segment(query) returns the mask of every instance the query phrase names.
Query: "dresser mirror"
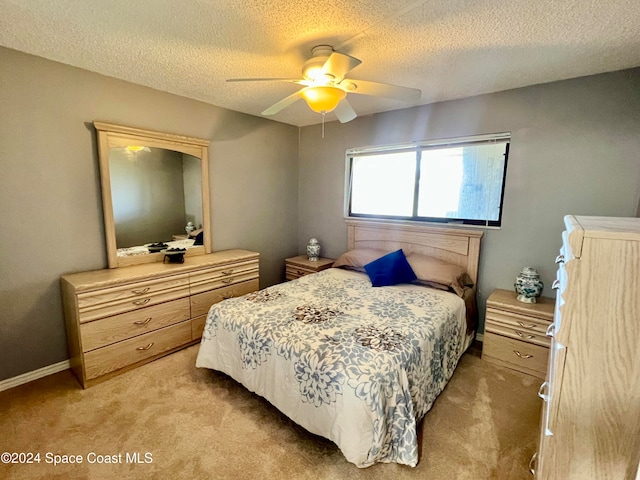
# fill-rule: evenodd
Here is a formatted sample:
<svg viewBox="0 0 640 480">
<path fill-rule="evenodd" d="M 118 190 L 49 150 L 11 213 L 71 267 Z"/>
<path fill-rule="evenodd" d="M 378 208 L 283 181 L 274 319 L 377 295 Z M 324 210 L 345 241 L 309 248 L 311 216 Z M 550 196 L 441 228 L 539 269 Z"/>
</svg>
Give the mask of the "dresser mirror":
<svg viewBox="0 0 640 480">
<path fill-rule="evenodd" d="M 94 122 L 97 134 L 107 252 L 109 268 L 164 261 L 166 249 L 186 249 L 187 256 L 211 253 L 208 175 L 208 140 L 151 131 L 99 122 Z"/>
</svg>

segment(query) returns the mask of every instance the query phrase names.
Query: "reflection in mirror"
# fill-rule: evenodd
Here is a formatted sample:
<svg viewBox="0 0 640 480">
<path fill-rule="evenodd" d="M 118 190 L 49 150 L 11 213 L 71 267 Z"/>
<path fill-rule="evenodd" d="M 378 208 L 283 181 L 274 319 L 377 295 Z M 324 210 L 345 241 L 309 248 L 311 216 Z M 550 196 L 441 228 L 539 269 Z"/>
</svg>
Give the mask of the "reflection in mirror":
<svg viewBox="0 0 640 480">
<path fill-rule="evenodd" d="M 207 254 L 211 252 L 209 220 L 210 213 L 208 179 L 208 140 L 98 122 L 94 122 L 97 131 L 108 264 L 110 268 L 145 263 L 163 261 L 165 255 L 163 251 L 168 248 L 186 248 L 186 256 Z"/>
<path fill-rule="evenodd" d="M 111 178 L 111 188 L 117 248 L 119 256 L 125 254 L 130 247 L 143 246 L 149 243 L 164 243 L 187 238 L 186 226 L 190 221 L 198 230 L 203 224 L 200 159 L 188 154 L 155 147 L 133 148 L 127 146 L 111 148 L 109 158 Z M 192 246 L 192 242 L 182 242 L 181 247 Z"/>
</svg>

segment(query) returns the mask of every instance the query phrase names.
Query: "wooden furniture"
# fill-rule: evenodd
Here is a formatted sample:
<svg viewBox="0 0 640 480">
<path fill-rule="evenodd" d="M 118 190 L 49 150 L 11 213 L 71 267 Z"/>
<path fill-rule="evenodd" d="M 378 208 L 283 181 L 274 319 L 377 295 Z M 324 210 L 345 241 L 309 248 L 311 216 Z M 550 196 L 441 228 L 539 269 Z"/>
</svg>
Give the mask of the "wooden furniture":
<svg viewBox="0 0 640 480">
<path fill-rule="evenodd" d="M 113 375 L 148 362 L 198 341 L 201 336 L 209 307 L 224 299 L 259 290 L 259 253 L 243 250 L 228 250 L 205 255 L 186 257 L 183 264 L 150 263 L 118 269 L 108 269 L 63 275 L 60 279 L 72 369 L 83 387 L 88 387 Z"/>
<path fill-rule="evenodd" d="M 540 296 L 535 304 L 519 302 L 516 298 L 516 293 L 508 290 L 497 289 L 488 297 L 487 302 L 482 358 L 490 362 L 541 378 L 545 378 L 549 353 L 550 339 L 545 333 L 552 323 L 554 312 L 554 299 Z"/>
<path fill-rule="evenodd" d="M 617 218 L 566 216 L 561 252 L 556 261 L 559 267 L 554 287 L 558 289 L 554 322 L 550 330 L 552 336 L 551 351 L 548 373 L 539 393 L 544 400 L 536 472 L 537 479 L 586 480 L 628 480 L 637 478 L 640 453 L 640 218 Z"/>
<path fill-rule="evenodd" d="M 336 259 L 320 258 L 316 261 L 310 261 L 307 256 L 303 255 L 285 259 L 285 266 L 286 280 L 292 280 L 312 273 L 316 273 L 331 267 Z"/>
<path fill-rule="evenodd" d="M 169 215 L 159 205 L 184 205 L 184 210 L 171 212 L 171 219 L 177 215 L 185 221 L 179 226 L 181 232 L 188 219 L 203 226 L 203 245 L 189 247 L 185 256 L 208 254 L 212 251 L 209 222 L 210 214 L 208 161 L 208 140 L 105 123 L 95 121 L 94 125 L 96 129 L 100 167 L 101 186 L 108 264 L 110 268 L 163 261 L 164 253 L 126 256 L 121 250 L 129 247 L 167 241 L 175 234 L 176 225 L 168 222 Z M 136 175 L 125 175 L 122 187 L 113 190 L 112 165 L 123 154 L 128 155 L 123 164 L 136 164 L 130 159 L 153 163 L 154 168 L 140 169 Z M 169 157 L 179 172 L 179 178 L 173 178 L 181 185 L 180 189 L 166 188 L 168 173 L 156 167 L 164 157 Z M 118 222 L 117 207 L 126 205 L 126 221 Z M 133 245 L 121 240 L 123 232 L 127 233 L 126 238 L 139 240 Z M 157 237 L 161 232 L 165 232 L 162 239 Z M 169 197 L 173 192 L 177 194 L 176 198 Z M 116 171 L 120 171 L 123 167 L 119 166 Z"/>
</svg>

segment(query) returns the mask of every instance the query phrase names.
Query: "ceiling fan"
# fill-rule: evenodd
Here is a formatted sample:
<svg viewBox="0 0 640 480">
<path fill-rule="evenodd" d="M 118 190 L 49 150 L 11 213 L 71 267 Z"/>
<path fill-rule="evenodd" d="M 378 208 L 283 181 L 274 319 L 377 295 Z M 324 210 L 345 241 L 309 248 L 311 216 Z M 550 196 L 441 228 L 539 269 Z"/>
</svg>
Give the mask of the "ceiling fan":
<svg viewBox="0 0 640 480">
<path fill-rule="evenodd" d="M 288 78 L 244 78 L 228 79 L 227 82 L 270 81 L 278 81 L 295 83 L 305 87 L 285 98 L 263 111 L 261 115 L 273 115 L 303 98 L 312 110 L 324 114 L 333 111 L 340 122 L 344 123 L 353 120 L 357 115 L 345 97 L 350 93 L 384 97 L 411 103 L 417 101 L 421 95 L 421 91 L 417 89 L 368 81 L 345 78 L 345 75 L 360 64 L 361 60 L 351 56 L 334 51 L 332 47 L 327 45 L 318 45 L 312 49 L 312 57 L 305 62 L 302 69 L 302 79 Z"/>
</svg>

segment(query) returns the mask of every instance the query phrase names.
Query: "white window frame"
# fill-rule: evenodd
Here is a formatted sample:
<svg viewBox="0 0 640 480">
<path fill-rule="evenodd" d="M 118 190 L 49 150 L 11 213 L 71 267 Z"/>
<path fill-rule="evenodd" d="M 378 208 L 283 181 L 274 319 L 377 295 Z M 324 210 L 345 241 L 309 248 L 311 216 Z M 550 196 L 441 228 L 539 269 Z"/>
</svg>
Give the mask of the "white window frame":
<svg viewBox="0 0 640 480">
<path fill-rule="evenodd" d="M 500 133 L 480 135 L 397 144 L 353 148 L 346 150 L 345 159 L 344 217 L 351 219 L 366 219 L 390 221 L 445 224 L 450 224 L 464 226 L 490 228 L 501 228 L 505 185 L 511 135 L 510 131 Z M 420 158 L 420 151 L 430 148 L 455 147 L 478 144 L 498 143 L 496 142 L 507 143 L 505 157 L 501 195 L 500 200 L 498 220 L 463 220 L 440 217 L 422 217 L 414 216 L 408 217 L 361 214 L 351 214 L 350 210 L 351 194 L 351 174 L 352 158 L 359 155 L 365 155 L 389 152 L 415 151 L 418 159 Z"/>
</svg>

